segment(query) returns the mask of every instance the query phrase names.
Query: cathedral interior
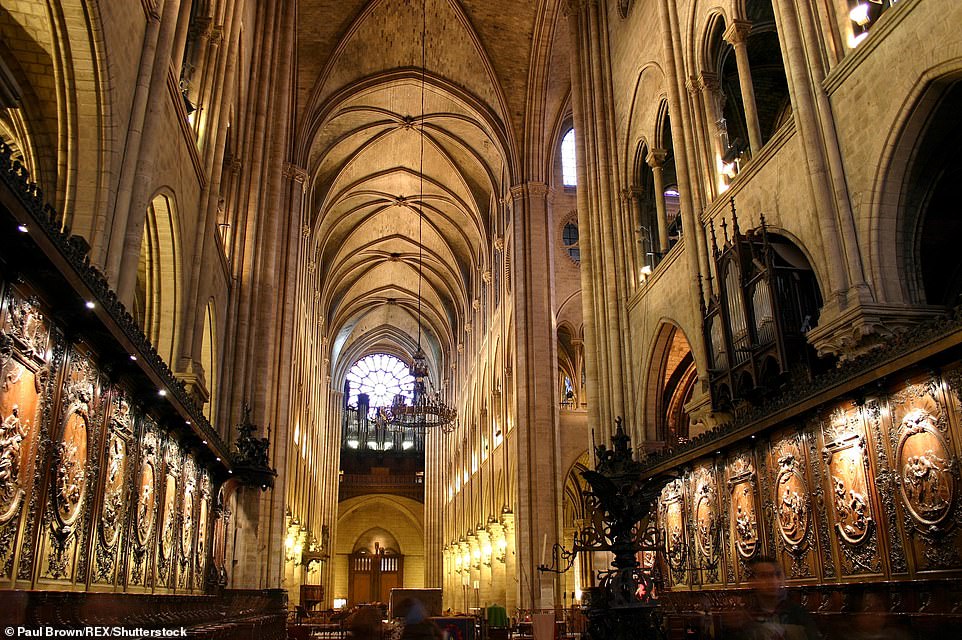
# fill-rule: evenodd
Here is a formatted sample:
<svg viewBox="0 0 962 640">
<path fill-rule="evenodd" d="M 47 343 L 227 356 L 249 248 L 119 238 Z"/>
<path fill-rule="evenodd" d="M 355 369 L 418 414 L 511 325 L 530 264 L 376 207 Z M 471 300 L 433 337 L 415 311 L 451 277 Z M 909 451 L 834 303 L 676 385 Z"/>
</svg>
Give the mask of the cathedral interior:
<svg viewBox="0 0 962 640">
<path fill-rule="evenodd" d="M 399 597 L 419 598 L 449 638 L 920 638 L 962 627 L 962 250 L 962 212 L 950 193 L 962 173 L 962 101 L 962 1 L 917 0 L 0 0 L 0 619 L 17 638 L 39 628 L 131 627 L 130 638 L 175 628 L 197 638 L 368 638 L 349 622 L 372 607 L 386 620 L 372 637 L 404 637 Z M 793 629 L 786 635 L 754 634 L 748 600 Z M 763 606 L 767 574 L 778 580 L 771 609 Z"/>
</svg>

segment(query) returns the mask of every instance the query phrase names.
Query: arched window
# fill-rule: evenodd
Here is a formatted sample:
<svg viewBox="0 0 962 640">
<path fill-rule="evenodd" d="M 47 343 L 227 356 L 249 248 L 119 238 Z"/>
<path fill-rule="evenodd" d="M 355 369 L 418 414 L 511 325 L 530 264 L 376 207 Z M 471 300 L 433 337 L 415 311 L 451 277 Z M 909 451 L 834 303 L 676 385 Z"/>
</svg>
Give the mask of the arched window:
<svg viewBox="0 0 962 640">
<path fill-rule="evenodd" d="M 577 187 L 577 182 L 576 162 L 575 147 L 575 133 L 572 127 L 564 136 L 562 140 L 561 147 L 563 185 L 566 187 Z"/>
<path fill-rule="evenodd" d="M 569 222 L 563 227 L 562 238 L 564 247 L 569 257 L 577 263 L 580 263 L 579 232 L 576 222 Z"/>
<path fill-rule="evenodd" d="M 369 407 L 374 408 L 390 406 L 396 395 L 401 395 L 410 401 L 413 397 L 414 379 L 407 365 L 395 356 L 384 354 L 372 354 L 358 360 L 351 368 L 346 377 L 350 388 L 347 405 L 357 406 L 359 392 L 369 396 Z"/>
</svg>

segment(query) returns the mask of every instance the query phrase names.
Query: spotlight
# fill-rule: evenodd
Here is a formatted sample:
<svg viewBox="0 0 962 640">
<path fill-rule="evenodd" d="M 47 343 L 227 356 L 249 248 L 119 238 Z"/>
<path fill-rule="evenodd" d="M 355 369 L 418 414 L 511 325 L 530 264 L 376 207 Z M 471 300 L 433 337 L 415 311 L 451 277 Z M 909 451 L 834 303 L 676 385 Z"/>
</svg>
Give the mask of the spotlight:
<svg viewBox="0 0 962 640">
<path fill-rule="evenodd" d="M 870 11 L 870 5 L 866 2 L 862 2 L 852 8 L 849 14 L 851 20 L 860 26 L 865 26 L 871 20 Z"/>
<path fill-rule="evenodd" d="M 17 230 L 22 233 L 27 233 L 29 229 L 28 228 L 26 224 L 20 224 L 17 226 Z"/>
<path fill-rule="evenodd" d="M 86 308 L 91 310 L 95 308 L 96 304 L 92 301 L 87 301 L 85 304 Z"/>
</svg>

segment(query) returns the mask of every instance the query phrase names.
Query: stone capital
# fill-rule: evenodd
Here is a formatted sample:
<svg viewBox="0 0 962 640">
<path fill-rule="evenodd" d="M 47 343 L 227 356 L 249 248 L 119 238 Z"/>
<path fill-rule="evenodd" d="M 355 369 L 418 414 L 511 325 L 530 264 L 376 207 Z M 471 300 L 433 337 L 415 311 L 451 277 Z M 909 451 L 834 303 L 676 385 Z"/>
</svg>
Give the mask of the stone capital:
<svg viewBox="0 0 962 640">
<path fill-rule="evenodd" d="M 662 168 L 667 158 L 668 151 L 666 149 L 658 148 L 653 148 L 649 150 L 646 160 L 647 164 L 653 169 L 657 169 Z"/>
<path fill-rule="evenodd" d="M 744 44 L 747 40 L 752 28 L 751 22 L 746 20 L 733 20 L 723 34 L 723 39 L 733 46 Z"/>
<path fill-rule="evenodd" d="M 542 182 L 528 182 L 512 186 L 510 192 L 514 200 L 520 200 L 526 197 L 546 197 L 549 190 L 547 184 Z"/>
<path fill-rule="evenodd" d="M 283 176 L 288 179 L 304 184 L 307 179 L 307 170 L 292 163 L 285 163 L 283 170 Z"/>
<path fill-rule="evenodd" d="M 696 82 L 700 90 L 711 92 L 720 92 L 720 83 L 717 74 L 711 72 L 703 71 L 698 74 Z"/>
<path fill-rule="evenodd" d="M 224 39 L 224 30 L 223 25 L 218 24 L 211 27 L 210 32 L 209 42 L 214 46 L 218 46 L 223 43 Z"/>
</svg>

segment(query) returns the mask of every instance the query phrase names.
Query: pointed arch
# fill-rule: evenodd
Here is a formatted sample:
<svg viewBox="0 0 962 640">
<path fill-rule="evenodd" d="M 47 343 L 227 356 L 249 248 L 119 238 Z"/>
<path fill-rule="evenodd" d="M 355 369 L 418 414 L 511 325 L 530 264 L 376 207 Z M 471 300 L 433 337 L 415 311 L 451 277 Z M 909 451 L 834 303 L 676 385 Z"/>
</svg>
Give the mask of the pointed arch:
<svg viewBox="0 0 962 640">
<path fill-rule="evenodd" d="M 689 418 L 684 409 L 685 404 L 691 399 L 698 377 L 690 342 L 682 328 L 672 320 L 664 318 L 657 332 L 647 370 L 644 392 L 644 437 L 651 442 L 672 444 L 689 437 Z"/>
<path fill-rule="evenodd" d="M 182 290 L 181 282 L 180 247 L 177 212 L 173 193 L 166 189 L 154 195 L 148 206 L 139 257 L 134 297 L 133 316 L 161 357 L 169 364 L 173 363 L 173 356 L 176 352 Z"/>
</svg>

